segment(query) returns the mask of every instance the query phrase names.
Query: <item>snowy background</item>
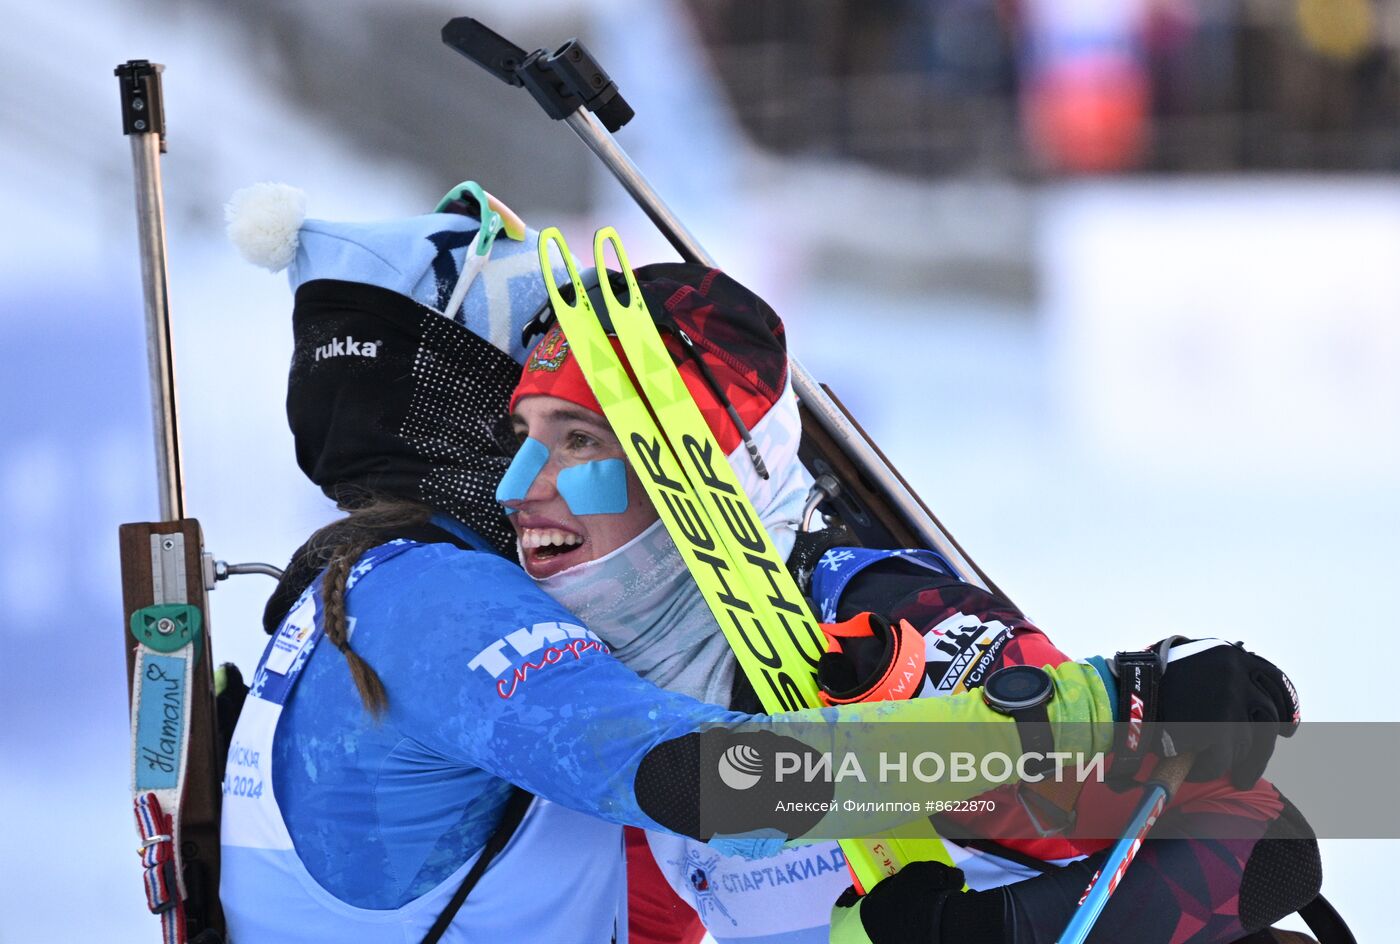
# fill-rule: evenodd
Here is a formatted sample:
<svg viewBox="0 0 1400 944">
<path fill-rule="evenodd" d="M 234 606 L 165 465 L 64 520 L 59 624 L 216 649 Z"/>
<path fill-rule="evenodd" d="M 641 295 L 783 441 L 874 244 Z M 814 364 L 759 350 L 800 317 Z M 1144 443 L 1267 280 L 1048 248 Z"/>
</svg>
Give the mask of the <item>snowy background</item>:
<svg viewBox="0 0 1400 944">
<path fill-rule="evenodd" d="M 1109 653 L 1176 632 L 1241 637 L 1288 668 L 1313 720 L 1400 720 L 1393 698 L 1355 671 L 1388 644 L 1400 589 L 1400 180 L 1392 173 L 1008 174 L 985 168 L 923 177 L 829 151 L 761 147 L 735 118 L 685 9 L 661 3 L 472 4 L 471 12 L 529 49 L 579 33 L 604 62 L 639 115 L 618 137 L 722 265 L 763 294 L 788 321 L 793 352 L 839 394 L 976 560 L 1071 653 Z M 239 186 L 270 179 L 306 188 L 314 217 L 371 219 L 424 212 L 459 178 L 477 177 L 536 226 L 558 223 L 580 238 L 606 222 L 620 227 L 634 262 L 667 257 L 664 245 L 568 131 L 440 45 L 436 29 L 459 10 L 437 4 L 130 2 L 14 6 L 0 42 L 1 101 L 0 235 L 0 690 L 0 806 L 8 811 L 0 899 L 0 943 L 156 939 L 156 922 L 144 913 L 129 806 L 116 524 L 156 516 L 129 149 L 121 135 L 114 65 L 137 56 L 164 63 L 170 150 L 163 163 L 188 505 L 220 559 L 282 561 L 333 509 L 296 470 L 282 409 L 290 333 L 285 282 L 242 263 L 222 239 L 222 202 Z M 1386 940 L 1394 841 L 1325 842 L 1326 890 L 1363 942 Z M 212 598 L 216 658 L 252 666 L 264 642 L 258 618 L 270 582 L 247 576 L 221 585 Z"/>
</svg>

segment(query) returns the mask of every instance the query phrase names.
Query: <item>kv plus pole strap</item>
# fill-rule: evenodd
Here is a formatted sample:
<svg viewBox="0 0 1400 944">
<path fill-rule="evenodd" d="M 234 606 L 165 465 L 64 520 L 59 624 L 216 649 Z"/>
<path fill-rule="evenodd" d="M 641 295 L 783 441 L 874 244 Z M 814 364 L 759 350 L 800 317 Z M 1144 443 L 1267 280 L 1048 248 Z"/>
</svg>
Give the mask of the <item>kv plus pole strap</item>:
<svg viewBox="0 0 1400 944">
<path fill-rule="evenodd" d="M 1114 661 L 1114 668 L 1118 681 L 1116 716 L 1121 721 L 1114 748 L 1114 762 L 1109 777 L 1111 784 L 1124 788 L 1131 785 L 1155 737 L 1155 723 L 1159 715 L 1160 687 L 1165 668 L 1165 656 L 1156 650 L 1117 652 Z"/>
</svg>

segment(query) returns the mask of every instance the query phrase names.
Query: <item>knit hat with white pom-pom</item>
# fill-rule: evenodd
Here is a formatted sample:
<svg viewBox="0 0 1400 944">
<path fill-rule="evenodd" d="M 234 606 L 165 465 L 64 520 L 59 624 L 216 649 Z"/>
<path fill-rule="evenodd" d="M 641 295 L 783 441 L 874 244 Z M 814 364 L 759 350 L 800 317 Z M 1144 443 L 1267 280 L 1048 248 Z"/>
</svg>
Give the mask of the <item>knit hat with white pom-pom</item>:
<svg viewBox="0 0 1400 944">
<path fill-rule="evenodd" d="M 506 211 L 507 229 L 496 238 L 489 262 L 473 283 L 454 319 L 442 315 L 479 225 L 475 203 L 458 200 L 442 212 L 377 223 L 341 223 L 306 219 L 306 195 L 282 184 L 260 184 L 235 193 L 227 207 L 228 235 L 248 261 L 277 272 L 285 267 L 295 296 L 287 409 L 299 466 L 330 497 L 349 507 L 376 495 L 409 498 L 453 515 L 504 552 L 513 548 L 513 538 L 493 495 L 509 461 L 498 430 L 526 352 L 520 331 L 547 299 L 537 262 L 537 235 Z"/>
<path fill-rule="evenodd" d="M 337 279 L 375 285 L 400 293 L 440 312 L 446 307 L 468 247 L 479 226 L 474 207 L 459 206 L 460 212 L 444 212 L 373 223 L 345 223 L 306 218 L 306 193 L 284 184 L 262 183 L 237 191 L 226 206 L 227 234 L 246 260 L 274 272 L 286 269 L 294 293 L 302 284 L 317 279 Z M 521 340 L 522 328 L 547 299 L 539 272 L 536 234 L 506 209 L 506 228 L 493 245 L 490 263 L 471 288 L 454 320 L 496 345 L 521 364 L 527 352 Z M 562 267 L 557 273 L 560 282 L 568 279 Z"/>
</svg>

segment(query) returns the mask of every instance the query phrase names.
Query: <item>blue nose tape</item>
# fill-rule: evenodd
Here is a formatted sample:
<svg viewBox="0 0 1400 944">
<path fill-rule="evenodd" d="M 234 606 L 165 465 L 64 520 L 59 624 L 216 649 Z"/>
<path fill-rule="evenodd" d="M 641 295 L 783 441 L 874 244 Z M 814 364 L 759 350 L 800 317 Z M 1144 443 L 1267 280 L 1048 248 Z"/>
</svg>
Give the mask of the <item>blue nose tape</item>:
<svg viewBox="0 0 1400 944">
<path fill-rule="evenodd" d="M 497 502 L 516 501 L 523 500 L 534 481 L 549 459 L 549 450 L 544 444 L 532 438 L 527 438 L 520 447 L 497 488 L 496 495 Z M 514 510 L 506 507 L 505 512 L 510 515 Z"/>
<path fill-rule="evenodd" d="M 561 469 L 556 480 L 556 488 L 571 512 L 576 515 L 615 514 L 625 511 L 628 505 L 625 462 L 621 459 L 612 458 L 579 464 Z M 497 502 L 522 501 L 548 461 L 550 453 L 545 444 L 528 437 L 520 448 L 496 490 Z M 506 507 L 506 514 L 513 513 L 514 509 Z"/>
</svg>

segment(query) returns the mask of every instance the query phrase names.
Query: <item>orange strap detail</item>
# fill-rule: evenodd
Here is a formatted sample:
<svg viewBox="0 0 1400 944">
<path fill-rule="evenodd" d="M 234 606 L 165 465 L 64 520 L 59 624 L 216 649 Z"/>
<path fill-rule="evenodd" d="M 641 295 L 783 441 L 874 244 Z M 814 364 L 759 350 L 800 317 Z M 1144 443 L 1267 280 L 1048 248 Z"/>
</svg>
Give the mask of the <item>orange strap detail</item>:
<svg viewBox="0 0 1400 944">
<path fill-rule="evenodd" d="M 861 612 L 843 622 L 837 623 L 820 623 L 820 628 L 828 643 L 828 652 L 844 652 L 840 640 L 847 638 L 857 638 L 874 637 L 875 633 L 871 622 L 873 614 L 869 612 Z"/>
<path fill-rule="evenodd" d="M 924 637 L 906 620 L 901 620 L 898 627 L 891 627 L 893 642 L 893 652 L 883 672 L 858 695 L 842 698 L 834 697 L 823 691 L 819 693 L 822 703 L 828 706 L 846 704 L 910 699 L 916 696 L 926 676 L 926 651 Z M 875 637 L 875 632 L 871 623 L 873 613 L 861 613 L 842 623 L 821 625 L 822 632 L 828 638 L 829 651 L 842 652 L 840 640 L 846 638 Z"/>
</svg>

